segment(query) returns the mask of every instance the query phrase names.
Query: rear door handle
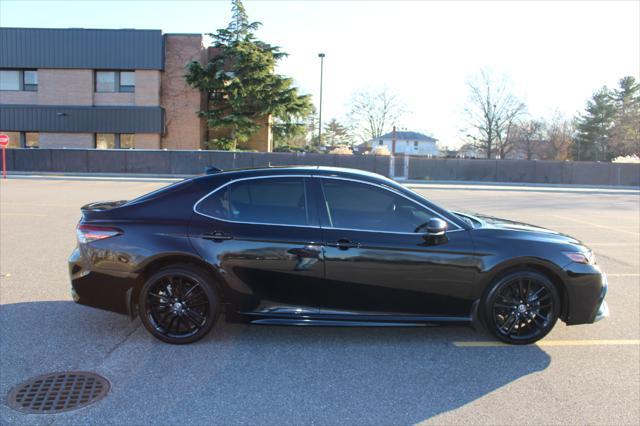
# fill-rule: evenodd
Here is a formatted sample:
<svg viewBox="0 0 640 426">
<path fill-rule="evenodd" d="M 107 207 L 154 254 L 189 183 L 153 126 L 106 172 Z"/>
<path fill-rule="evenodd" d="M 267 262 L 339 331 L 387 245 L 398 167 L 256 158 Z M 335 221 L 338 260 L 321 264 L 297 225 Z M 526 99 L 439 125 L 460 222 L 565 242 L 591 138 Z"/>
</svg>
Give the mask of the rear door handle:
<svg viewBox="0 0 640 426">
<path fill-rule="evenodd" d="M 327 243 L 326 245 L 330 247 L 335 247 L 341 250 L 346 250 L 350 248 L 356 248 L 360 247 L 360 243 L 355 242 L 345 239 L 341 239 L 335 242 Z"/>
<path fill-rule="evenodd" d="M 213 231 L 215 232 L 207 233 L 202 235 L 201 238 L 208 240 L 217 241 L 221 241 L 233 239 L 233 236 L 229 234 L 219 231 Z"/>
<path fill-rule="evenodd" d="M 308 244 L 303 247 L 293 248 L 287 251 L 291 254 L 297 256 L 301 258 L 318 258 L 320 254 L 321 250 L 320 246 L 313 244 Z"/>
</svg>

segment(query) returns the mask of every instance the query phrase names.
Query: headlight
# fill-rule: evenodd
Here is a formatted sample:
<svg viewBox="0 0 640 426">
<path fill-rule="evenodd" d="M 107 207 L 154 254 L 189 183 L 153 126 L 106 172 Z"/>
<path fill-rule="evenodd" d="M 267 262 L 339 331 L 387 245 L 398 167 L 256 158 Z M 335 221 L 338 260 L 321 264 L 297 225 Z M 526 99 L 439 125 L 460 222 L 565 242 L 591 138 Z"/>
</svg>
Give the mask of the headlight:
<svg viewBox="0 0 640 426">
<path fill-rule="evenodd" d="M 564 252 L 562 253 L 572 261 L 576 263 L 587 264 L 593 265 L 596 263 L 595 256 L 591 250 L 584 252 Z"/>
</svg>

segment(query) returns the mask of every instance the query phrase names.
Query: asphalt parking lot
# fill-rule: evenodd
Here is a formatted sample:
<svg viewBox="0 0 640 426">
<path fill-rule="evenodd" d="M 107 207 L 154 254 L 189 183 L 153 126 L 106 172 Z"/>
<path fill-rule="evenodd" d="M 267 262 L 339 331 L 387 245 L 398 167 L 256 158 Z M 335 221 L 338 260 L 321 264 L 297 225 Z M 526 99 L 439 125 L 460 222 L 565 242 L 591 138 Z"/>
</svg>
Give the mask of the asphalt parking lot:
<svg viewBox="0 0 640 426">
<path fill-rule="evenodd" d="M 74 304 L 70 299 L 66 260 L 75 245 L 75 230 L 80 206 L 90 201 L 131 198 L 167 184 L 156 182 L 98 180 L 9 179 L 0 183 L 0 408 L 2 424 L 314 424 L 325 425 L 350 424 L 640 424 L 640 195 L 634 191 L 594 190 L 569 191 L 424 185 L 417 190 L 446 207 L 480 212 L 548 227 L 577 237 L 594 249 L 599 263 L 608 274 L 610 318 L 592 325 L 567 327 L 561 321 L 541 344 L 524 347 L 501 347 L 485 333 L 468 328 L 301 328 L 219 324 L 203 341 L 188 346 L 171 346 L 157 341 L 144 330 L 140 321 Z M 5 406 L 6 396 L 12 386 L 34 375 L 61 370 L 89 370 L 105 376 L 113 384 L 109 395 L 98 403 L 76 411 L 53 415 L 24 415 Z"/>
</svg>

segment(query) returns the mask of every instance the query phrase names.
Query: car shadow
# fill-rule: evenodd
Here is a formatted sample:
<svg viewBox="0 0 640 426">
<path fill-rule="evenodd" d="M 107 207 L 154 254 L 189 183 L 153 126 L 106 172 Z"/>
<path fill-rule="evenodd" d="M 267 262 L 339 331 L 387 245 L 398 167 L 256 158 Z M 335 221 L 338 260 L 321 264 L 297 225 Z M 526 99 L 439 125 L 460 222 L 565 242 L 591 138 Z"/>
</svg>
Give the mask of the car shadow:
<svg viewBox="0 0 640 426">
<path fill-rule="evenodd" d="M 453 345 L 455 341 L 490 340 L 486 334 L 462 327 L 370 328 L 257 326 L 219 322 L 209 336 L 197 343 L 181 346 L 164 344 L 149 335 L 138 320 L 132 322 L 123 316 L 80 306 L 66 300 L 0 305 L 0 326 L 3 334 L 0 343 L 0 390 L 5 396 L 12 386 L 30 377 L 47 372 L 74 369 L 96 371 L 112 382 L 111 394 L 99 403 L 81 410 L 55 415 L 64 423 L 86 423 L 88 419 L 113 423 L 142 424 L 156 423 L 289 424 L 414 424 L 468 404 L 514 381 L 547 368 L 551 358 L 537 346 L 516 347 L 463 348 Z M 2 423 L 31 422 L 32 416 L 25 416 L 2 405 Z"/>
</svg>

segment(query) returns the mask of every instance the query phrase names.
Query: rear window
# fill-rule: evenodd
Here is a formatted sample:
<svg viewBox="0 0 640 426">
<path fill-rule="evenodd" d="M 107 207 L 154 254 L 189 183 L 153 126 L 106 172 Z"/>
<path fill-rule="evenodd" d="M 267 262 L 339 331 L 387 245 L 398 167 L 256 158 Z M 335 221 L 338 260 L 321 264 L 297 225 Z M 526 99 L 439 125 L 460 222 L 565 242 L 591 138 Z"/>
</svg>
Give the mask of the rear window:
<svg viewBox="0 0 640 426">
<path fill-rule="evenodd" d="M 185 180 L 178 181 L 153 191 L 131 200 L 126 203 L 126 205 L 129 205 L 149 200 L 156 197 L 173 191 L 181 188 L 191 183 L 192 183 L 192 179 L 183 179 Z"/>
<path fill-rule="evenodd" d="M 286 225 L 309 225 L 307 196 L 304 178 L 293 177 L 244 180 L 232 183 L 215 192 L 196 205 L 196 212 L 214 218 L 237 222 Z"/>
</svg>

